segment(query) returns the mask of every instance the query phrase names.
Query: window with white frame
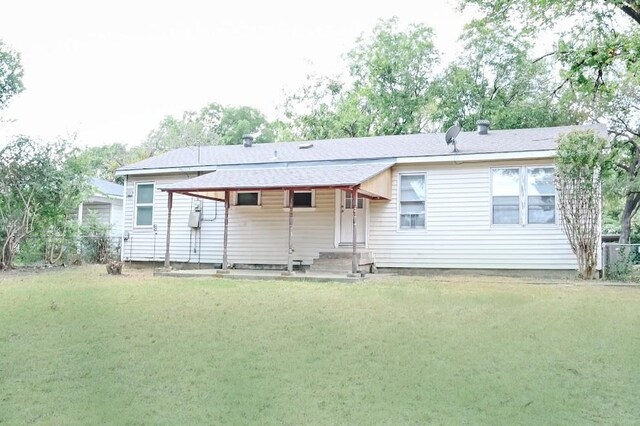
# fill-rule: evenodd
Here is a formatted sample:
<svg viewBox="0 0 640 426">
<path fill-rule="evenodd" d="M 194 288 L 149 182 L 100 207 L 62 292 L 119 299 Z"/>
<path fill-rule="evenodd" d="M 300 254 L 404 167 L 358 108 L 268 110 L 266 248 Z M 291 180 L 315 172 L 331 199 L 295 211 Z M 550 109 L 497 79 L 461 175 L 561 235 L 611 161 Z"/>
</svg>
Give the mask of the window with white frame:
<svg viewBox="0 0 640 426">
<path fill-rule="evenodd" d="M 505 224 L 555 224 L 555 200 L 554 167 L 521 167 L 495 168 L 491 170 L 492 186 L 492 224 L 500 225 Z"/>
<path fill-rule="evenodd" d="M 550 167 L 532 167 L 527 169 L 527 223 L 532 224 L 551 224 L 555 223 L 555 197 L 554 174 L 554 169 Z"/>
<path fill-rule="evenodd" d="M 315 207 L 315 192 L 312 190 L 305 191 L 294 191 L 293 198 L 293 208 L 310 208 Z M 285 207 L 289 208 L 289 191 L 285 191 Z"/>
<path fill-rule="evenodd" d="M 136 185 L 135 222 L 136 226 L 152 226 L 153 222 L 153 212 L 154 190 L 154 183 L 139 183 Z"/>
<path fill-rule="evenodd" d="M 425 229 L 426 196 L 426 174 L 401 174 L 400 179 L 399 214 L 399 227 L 402 229 Z"/>
<path fill-rule="evenodd" d="M 520 168 L 502 168 L 500 169 L 492 169 L 492 224 L 520 224 Z"/>
<path fill-rule="evenodd" d="M 236 197 L 235 204 L 238 206 L 260 206 L 260 192 L 258 191 L 248 192 L 250 191 L 242 191 L 236 193 Z"/>
</svg>

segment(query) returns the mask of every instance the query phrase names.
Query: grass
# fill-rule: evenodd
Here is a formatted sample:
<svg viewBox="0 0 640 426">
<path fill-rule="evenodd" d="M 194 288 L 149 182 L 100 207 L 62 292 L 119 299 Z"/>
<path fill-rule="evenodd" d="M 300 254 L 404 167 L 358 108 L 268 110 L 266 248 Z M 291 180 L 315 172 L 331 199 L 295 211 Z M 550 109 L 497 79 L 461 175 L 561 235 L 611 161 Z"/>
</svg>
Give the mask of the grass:
<svg viewBox="0 0 640 426">
<path fill-rule="evenodd" d="M 578 284 L 532 285 L 505 278 L 452 277 L 428 278 L 397 278 L 358 285 L 155 278 L 145 271 L 129 271 L 122 277 L 105 276 L 103 267 L 85 267 L 38 274 L 0 274 L 0 423 L 79 424 L 245 424 L 249 423 L 324 424 L 585 424 L 632 424 L 640 419 L 640 289 Z"/>
</svg>

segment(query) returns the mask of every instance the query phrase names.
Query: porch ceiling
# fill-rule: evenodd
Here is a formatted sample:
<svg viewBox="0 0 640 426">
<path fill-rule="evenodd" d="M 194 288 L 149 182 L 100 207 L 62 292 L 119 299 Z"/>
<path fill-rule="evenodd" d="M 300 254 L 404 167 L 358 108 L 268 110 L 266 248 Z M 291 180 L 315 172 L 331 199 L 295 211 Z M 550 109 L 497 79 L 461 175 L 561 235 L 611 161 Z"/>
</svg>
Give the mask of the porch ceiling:
<svg viewBox="0 0 640 426">
<path fill-rule="evenodd" d="M 313 189 L 351 189 L 358 187 L 361 194 L 366 197 L 374 199 L 390 199 L 391 175 L 389 169 L 394 165 L 396 161 L 385 161 L 350 164 L 335 164 L 264 168 L 244 168 L 222 169 L 178 183 L 161 187 L 163 191 L 179 193 L 196 197 L 224 201 L 224 191 L 306 190 Z"/>
</svg>

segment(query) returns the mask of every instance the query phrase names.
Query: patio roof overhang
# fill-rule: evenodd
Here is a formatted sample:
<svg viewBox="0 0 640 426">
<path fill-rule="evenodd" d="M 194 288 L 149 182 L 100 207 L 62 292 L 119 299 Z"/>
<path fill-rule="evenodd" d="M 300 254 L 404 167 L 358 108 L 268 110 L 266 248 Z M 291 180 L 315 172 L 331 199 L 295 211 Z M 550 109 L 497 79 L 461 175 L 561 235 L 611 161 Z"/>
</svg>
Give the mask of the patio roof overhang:
<svg viewBox="0 0 640 426">
<path fill-rule="evenodd" d="M 378 162 L 301 165 L 290 165 L 286 167 L 258 168 L 241 168 L 219 169 L 213 172 L 177 183 L 161 187 L 162 191 L 187 195 L 195 197 L 221 201 L 225 201 L 225 192 L 234 191 L 256 191 L 333 189 L 352 190 L 356 188 L 361 196 L 371 199 L 391 199 L 391 168 L 396 161 Z"/>
</svg>

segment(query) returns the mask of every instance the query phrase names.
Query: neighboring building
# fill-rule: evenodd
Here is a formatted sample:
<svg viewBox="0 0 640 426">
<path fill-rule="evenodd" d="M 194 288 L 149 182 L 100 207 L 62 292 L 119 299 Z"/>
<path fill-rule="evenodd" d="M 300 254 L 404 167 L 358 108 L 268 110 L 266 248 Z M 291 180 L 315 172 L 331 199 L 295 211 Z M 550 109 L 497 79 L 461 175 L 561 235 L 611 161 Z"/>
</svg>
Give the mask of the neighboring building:
<svg viewBox="0 0 640 426">
<path fill-rule="evenodd" d="M 576 129 L 592 129 L 606 136 L 606 128 L 601 125 L 580 126 L 462 133 L 456 138 L 458 151 L 444 143 L 444 134 L 422 134 L 314 141 L 299 143 L 252 144 L 179 149 L 121 168 L 116 173 L 126 178 L 123 259 L 138 261 L 164 261 L 169 192 L 173 200 L 170 242 L 170 262 L 222 264 L 225 208 L 225 198 L 228 202 L 228 263 L 238 266 L 283 267 L 292 261 L 306 266 L 353 253 L 353 223 L 355 215 L 359 264 L 374 263 L 379 268 L 446 268 L 548 270 L 576 270 L 576 259 L 559 224 L 554 185 L 554 160 L 558 136 Z M 293 200 L 292 252 L 289 256 L 289 199 Z M 359 194 L 354 204 L 354 190 Z"/>
<path fill-rule="evenodd" d="M 95 214 L 99 222 L 110 226 L 110 234 L 112 238 L 121 238 L 122 234 L 123 200 L 124 186 L 103 179 L 93 178 L 90 182 L 95 191 L 93 195 L 79 206 L 78 211 L 79 224 L 86 220 L 91 214 Z"/>
</svg>

